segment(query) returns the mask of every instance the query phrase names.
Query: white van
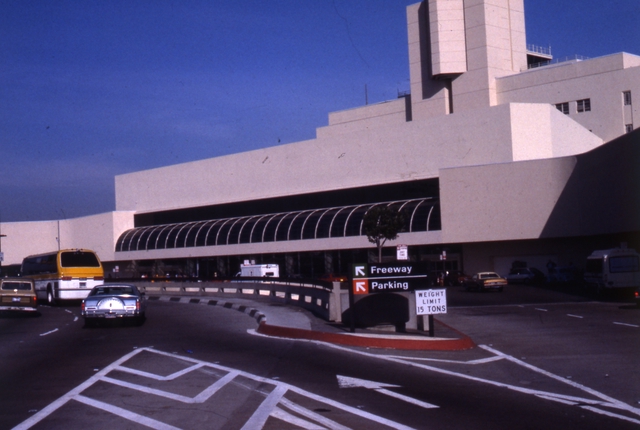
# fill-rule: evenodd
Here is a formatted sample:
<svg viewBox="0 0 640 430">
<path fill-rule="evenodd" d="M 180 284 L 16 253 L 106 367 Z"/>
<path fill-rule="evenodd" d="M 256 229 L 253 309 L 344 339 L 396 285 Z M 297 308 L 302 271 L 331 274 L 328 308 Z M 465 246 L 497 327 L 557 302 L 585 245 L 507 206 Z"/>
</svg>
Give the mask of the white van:
<svg viewBox="0 0 640 430">
<path fill-rule="evenodd" d="M 587 285 L 594 288 L 600 292 L 606 289 L 633 288 L 640 288 L 640 255 L 634 249 L 620 248 L 601 250 L 594 251 L 587 259 L 585 269 L 584 280 Z"/>
<path fill-rule="evenodd" d="M 241 264 L 238 276 L 245 277 L 279 277 L 279 264 Z"/>
</svg>

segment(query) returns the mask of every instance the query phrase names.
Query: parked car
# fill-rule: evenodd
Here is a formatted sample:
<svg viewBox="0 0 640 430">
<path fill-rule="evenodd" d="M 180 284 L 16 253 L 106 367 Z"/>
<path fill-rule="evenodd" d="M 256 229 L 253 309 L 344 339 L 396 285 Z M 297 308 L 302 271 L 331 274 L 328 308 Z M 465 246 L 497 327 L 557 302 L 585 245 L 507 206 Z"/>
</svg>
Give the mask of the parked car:
<svg viewBox="0 0 640 430">
<path fill-rule="evenodd" d="M 502 277 L 498 274 L 494 272 L 480 272 L 473 275 L 470 279 L 466 280 L 464 285 L 467 290 L 475 290 L 479 291 L 492 290 L 496 290 L 502 292 L 504 288 L 508 283 L 506 279 Z"/>
<path fill-rule="evenodd" d="M 444 279 L 444 285 L 449 286 L 458 286 L 463 285 L 466 281 L 470 279 L 471 277 L 467 275 L 463 272 L 458 270 L 453 270 L 455 271 L 450 271 L 446 272 Z"/>
<path fill-rule="evenodd" d="M 509 284 L 520 283 L 526 284 L 531 283 L 540 283 L 544 281 L 546 277 L 540 270 L 533 268 L 515 268 L 510 270 L 510 271 L 506 278 Z"/>
<path fill-rule="evenodd" d="M 4 278 L 0 280 L 0 310 L 21 311 L 30 311 L 32 312 L 37 310 L 37 298 L 35 290 L 35 281 L 25 278 Z"/>
<path fill-rule="evenodd" d="M 81 306 L 81 315 L 84 317 L 85 325 L 90 325 L 95 322 L 110 319 L 128 319 L 133 320 L 139 324 L 144 322 L 146 315 L 146 298 L 144 294 L 140 292 L 136 286 L 127 284 L 117 284 L 104 284 L 93 288 L 86 299 L 83 300 Z"/>
</svg>

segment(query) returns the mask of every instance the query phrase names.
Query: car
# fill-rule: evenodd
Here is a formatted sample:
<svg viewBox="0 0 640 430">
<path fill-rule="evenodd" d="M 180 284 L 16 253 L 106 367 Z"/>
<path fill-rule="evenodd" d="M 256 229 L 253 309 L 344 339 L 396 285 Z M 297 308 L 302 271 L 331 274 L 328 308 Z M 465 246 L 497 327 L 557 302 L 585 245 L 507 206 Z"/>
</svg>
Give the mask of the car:
<svg viewBox="0 0 640 430">
<path fill-rule="evenodd" d="M 81 308 L 81 314 L 85 321 L 85 325 L 89 326 L 98 321 L 121 319 L 134 321 L 140 325 L 145 321 L 146 315 L 146 307 L 147 301 L 144 293 L 139 290 L 135 285 L 114 283 L 115 284 L 104 284 L 93 288 L 87 297 L 82 301 Z"/>
<path fill-rule="evenodd" d="M 507 280 L 495 272 L 478 272 L 465 282 L 464 286 L 468 291 L 473 290 L 481 291 L 490 290 L 496 290 L 502 292 L 508 283 Z"/>
<path fill-rule="evenodd" d="M 449 286 L 457 286 L 462 285 L 471 278 L 463 272 L 458 270 L 447 271 L 444 280 L 444 285 Z"/>
<path fill-rule="evenodd" d="M 33 280 L 24 278 L 2 278 L 0 281 L 0 310 L 21 311 L 33 312 L 37 310 L 37 298 L 35 290 L 35 283 Z"/>
<path fill-rule="evenodd" d="M 545 281 L 545 276 L 542 272 L 537 269 L 533 268 L 512 268 L 506 278 L 509 284 L 521 283 L 525 284 L 534 283 L 539 283 Z"/>
</svg>

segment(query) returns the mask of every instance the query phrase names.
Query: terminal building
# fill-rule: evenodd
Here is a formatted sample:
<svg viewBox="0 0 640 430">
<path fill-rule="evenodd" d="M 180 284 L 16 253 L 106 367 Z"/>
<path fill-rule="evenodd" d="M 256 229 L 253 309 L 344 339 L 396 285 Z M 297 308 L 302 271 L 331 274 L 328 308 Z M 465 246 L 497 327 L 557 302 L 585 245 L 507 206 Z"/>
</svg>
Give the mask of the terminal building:
<svg viewBox="0 0 640 430">
<path fill-rule="evenodd" d="M 97 251 L 110 276 L 234 276 L 243 260 L 280 264 L 281 276 L 317 277 L 328 273 L 347 274 L 353 263 L 373 261 L 378 254 L 360 227 L 365 213 L 377 204 L 404 211 L 407 223 L 396 241 L 388 242 L 382 259 L 394 261 L 397 245 L 407 245 L 410 260 L 428 262 L 434 270 L 495 271 L 504 274 L 515 264 L 544 269 L 548 262 L 581 270 L 590 251 L 621 246 L 640 247 L 640 56 L 622 52 L 598 58 L 554 62 L 550 52 L 526 44 L 524 0 L 426 0 L 407 8 L 410 92 L 385 102 L 328 114 L 328 124 L 317 129 L 315 139 L 115 176 L 115 211 L 73 219 L 2 224 L 4 264 L 19 264 L 26 255 L 64 248 L 88 248 Z"/>
</svg>

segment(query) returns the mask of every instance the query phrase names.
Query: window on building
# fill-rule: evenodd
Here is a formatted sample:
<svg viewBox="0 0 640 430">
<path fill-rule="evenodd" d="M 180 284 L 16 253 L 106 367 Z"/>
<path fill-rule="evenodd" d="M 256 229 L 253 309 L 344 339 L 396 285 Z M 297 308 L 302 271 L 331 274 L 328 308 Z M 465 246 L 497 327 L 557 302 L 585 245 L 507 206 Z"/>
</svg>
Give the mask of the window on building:
<svg viewBox="0 0 640 430">
<path fill-rule="evenodd" d="M 631 124 L 626 124 L 625 127 L 625 132 L 628 133 L 632 132 L 633 130 L 633 125 Z"/>
<path fill-rule="evenodd" d="M 555 105 L 558 110 L 565 114 L 569 114 L 569 103 L 567 102 L 563 102 L 565 103 L 559 103 Z"/>
<path fill-rule="evenodd" d="M 586 112 L 591 111 L 590 100 L 591 99 L 585 99 L 581 100 L 577 100 L 577 112 Z"/>
<path fill-rule="evenodd" d="M 624 91 L 623 94 L 624 105 L 631 105 L 632 103 L 631 95 L 631 91 Z"/>
</svg>

